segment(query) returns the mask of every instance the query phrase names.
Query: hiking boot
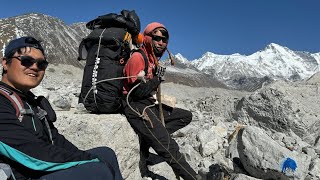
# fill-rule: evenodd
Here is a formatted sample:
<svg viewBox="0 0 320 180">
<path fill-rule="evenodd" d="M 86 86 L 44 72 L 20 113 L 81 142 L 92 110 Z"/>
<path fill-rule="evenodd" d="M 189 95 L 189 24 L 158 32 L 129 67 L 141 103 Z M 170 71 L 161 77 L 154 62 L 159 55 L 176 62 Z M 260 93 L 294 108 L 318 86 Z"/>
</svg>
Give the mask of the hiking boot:
<svg viewBox="0 0 320 180">
<path fill-rule="evenodd" d="M 139 167 L 141 175 L 141 177 L 148 177 L 149 175 L 149 171 L 148 167 L 146 163 L 146 161 L 140 159 L 139 163 Z"/>
<path fill-rule="evenodd" d="M 140 149 L 140 154 L 139 169 L 140 169 L 141 177 L 149 177 L 149 173 L 150 175 L 148 167 L 147 160 L 149 156 L 149 153 L 144 152 L 146 151 L 141 151 Z"/>
<path fill-rule="evenodd" d="M 196 180 L 203 180 L 205 178 L 202 178 L 202 176 L 198 174 L 196 176 Z"/>
</svg>

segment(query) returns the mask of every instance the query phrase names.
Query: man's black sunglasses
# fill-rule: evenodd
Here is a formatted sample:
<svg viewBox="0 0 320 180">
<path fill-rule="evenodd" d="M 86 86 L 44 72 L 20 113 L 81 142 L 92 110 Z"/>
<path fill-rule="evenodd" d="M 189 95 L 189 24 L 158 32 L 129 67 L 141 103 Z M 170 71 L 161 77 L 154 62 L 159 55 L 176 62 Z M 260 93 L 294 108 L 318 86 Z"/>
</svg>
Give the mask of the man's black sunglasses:
<svg viewBox="0 0 320 180">
<path fill-rule="evenodd" d="M 161 39 L 163 43 L 167 43 L 168 42 L 168 38 L 166 37 L 159 36 L 155 35 L 152 35 L 152 40 L 159 42 Z"/>
<path fill-rule="evenodd" d="M 34 59 L 33 57 L 29 56 L 14 56 L 11 58 L 15 58 L 17 59 L 22 63 L 20 64 L 28 68 L 32 66 L 35 62 L 37 65 L 38 69 L 43 70 L 45 70 L 46 69 L 48 65 L 48 61 L 45 59 Z"/>
</svg>

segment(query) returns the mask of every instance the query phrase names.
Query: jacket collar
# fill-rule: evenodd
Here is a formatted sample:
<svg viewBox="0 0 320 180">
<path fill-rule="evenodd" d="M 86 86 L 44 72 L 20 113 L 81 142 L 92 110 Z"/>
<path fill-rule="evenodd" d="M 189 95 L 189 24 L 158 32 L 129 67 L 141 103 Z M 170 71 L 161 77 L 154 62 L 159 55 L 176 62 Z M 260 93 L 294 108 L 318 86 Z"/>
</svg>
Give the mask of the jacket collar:
<svg viewBox="0 0 320 180">
<path fill-rule="evenodd" d="M 6 88 L 11 91 L 15 92 L 16 93 L 23 99 L 33 99 L 33 100 L 35 99 L 35 95 L 30 91 L 26 92 L 26 93 L 12 87 L 5 83 L 1 81 L 0 80 L 0 85 L 4 86 Z"/>
</svg>

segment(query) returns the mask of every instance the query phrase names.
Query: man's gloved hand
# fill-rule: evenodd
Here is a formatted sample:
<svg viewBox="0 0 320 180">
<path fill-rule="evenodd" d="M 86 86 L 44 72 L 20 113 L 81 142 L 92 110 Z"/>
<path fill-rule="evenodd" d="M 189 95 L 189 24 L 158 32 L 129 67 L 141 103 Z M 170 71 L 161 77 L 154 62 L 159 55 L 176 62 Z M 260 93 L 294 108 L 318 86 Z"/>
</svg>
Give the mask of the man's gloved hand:
<svg viewBox="0 0 320 180">
<path fill-rule="evenodd" d="M 145 74 L 145 72 L 144 71 L 140 71 L 137 76 L 137 80 L 138 79 L 144 82 L 145 83 L 146 83 Z"/>
<path fill-rule="evenodd" d="M 157 75 L 160 81 L 164 81 L 165 79 L 164 75 L 165 76 L 166 67 L 158 66 L 156 72 L 156 77 Z"/>
</svg>

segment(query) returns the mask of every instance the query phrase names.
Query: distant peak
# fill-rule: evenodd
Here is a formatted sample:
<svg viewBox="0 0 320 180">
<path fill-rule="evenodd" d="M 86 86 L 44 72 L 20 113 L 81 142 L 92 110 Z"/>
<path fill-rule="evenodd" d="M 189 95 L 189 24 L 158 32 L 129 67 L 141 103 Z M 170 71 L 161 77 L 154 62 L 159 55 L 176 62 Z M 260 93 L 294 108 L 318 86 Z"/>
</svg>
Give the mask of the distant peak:
<svg viewBox="0 0 320 180">
<path fill-rule="evenodd" d="M 20 15 L 7 18 L 10 19 L 17 19 L 32 18 L 37 18 L 35 19 L 42 18 L 47 18 L 52 19 L 50 18 L 56 19 L 60 21 L 63 21 L 59 19 L 59 18 L 51 16 L 46 14 L 34 12 L 29 12 L 31 13 L 27 13 Z"/>
<path fill-rule="evenodd" d="M 274 43 L 270 43 L 271 46 L 281 46 L 278 44 Z"/>
<path fill-rule="evenodd" d="M 86 25 L 86 22 L 75 22 L 77 23 L 73 23 L 69 26 L 75 26 L 82 25 Z"/>
<path fill-rule="evenodd" d="M 231 56 L 244 56 L 239 53 L 235 53 L 230 55 Z"/>
<path fill-rule="evenodd" d="M 178 53 L 174 56 L 176 57 L 179 58 L 181 58 L 179 57 L 184 58 L 182 54 Z"/>
<path fill-rule="evenodd" d="M 25 15 L 32 15 L 39 16 L 39 15 L 43 16 L 45 14 L 34 12 L 30 12 L 32 13 L 28 13 Z"/>
<path fill-rule="evenodd" d="M 188 62 L 188 60 L 181 54 L 179 53 L 175 55 L 175 58 L 184 63 Z"/>
<path fill-rule="evenodd" d="M 264 51 L 268 50 L 277 51 L 284 51 L 282 50 L 288 51 L 292 51 L 290 49 L 284 46 L 282 46 L 278 44 L 274 43 L 271 43 L 265 47 Z"/>
<path fill-rule="evenodd" d="M 271 47 L 272 49 L 272 47 L 276 48 L 283 47 L 278 44 L 274 43 L 269 43 L 271 44 L 267 45 L 267 47 Z"/>
<path fill-rule="evenodd" d="M 41 13 L 34 12 L 30 12 L 32 13 L 26 13 L 15 17 L 22 17 L 27 16 L 36 17 L 41 16 L 39 17 L 47 16 L 49 16 Z"/>
<path fill-rule="evenodd" d="M 207 52 L 203 54 L 201 58 L 207 58 L 205 59 L 210 58 L 211 58 L 216 56 L 217 55 L 211 52 Z"/>
<path fill-rule="evenodd" d="M 207 56 L 216 55 L 214 53 L 210 52 L 205 52 L 207 53 L 203 54 L 203 56 Z"/>
</svg>

